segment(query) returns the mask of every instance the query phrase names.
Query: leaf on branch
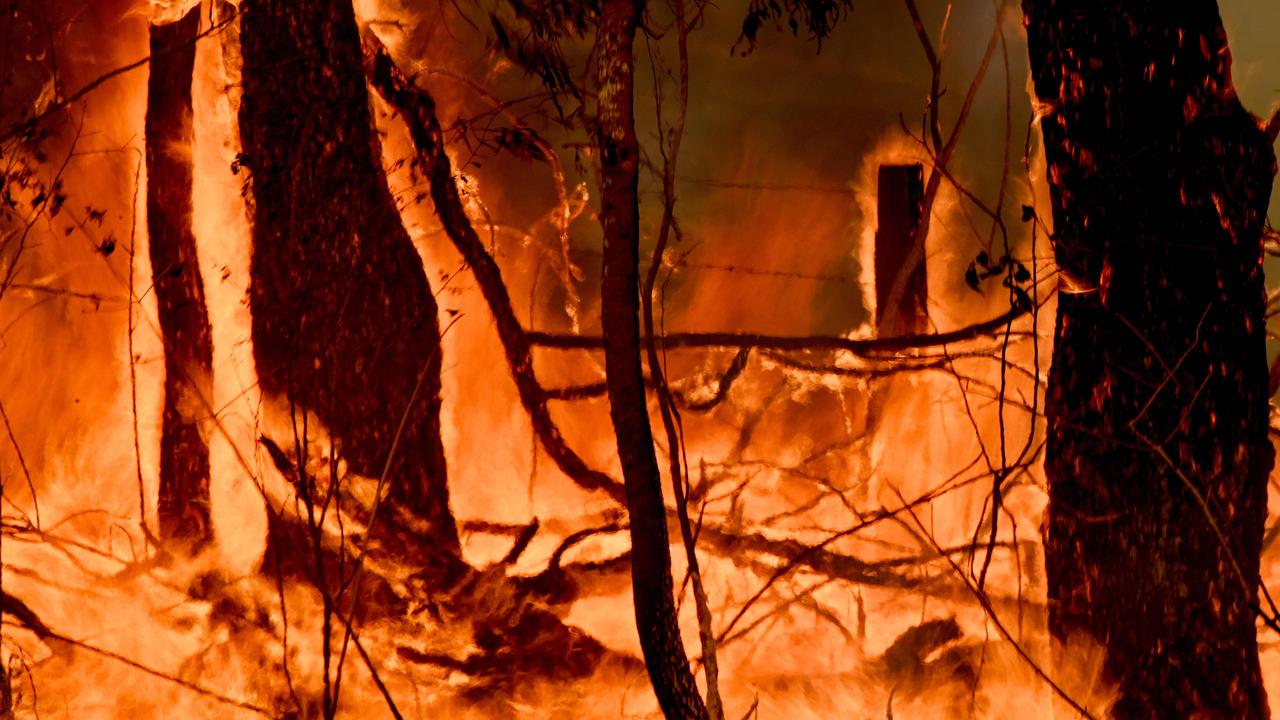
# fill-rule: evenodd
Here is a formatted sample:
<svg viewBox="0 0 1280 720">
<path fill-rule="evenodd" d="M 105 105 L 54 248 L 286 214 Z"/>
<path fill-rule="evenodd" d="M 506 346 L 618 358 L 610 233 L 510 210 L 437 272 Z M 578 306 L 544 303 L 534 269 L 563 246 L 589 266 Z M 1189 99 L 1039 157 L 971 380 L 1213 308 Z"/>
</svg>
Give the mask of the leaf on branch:
<svg viewBox="0 0 1280 720">
<path fill-rule="evenodd" d="M 967 285 L 975 292 L 979 291 L 979 284 L 980 280 L 976 265 L 972 262 L 967 269 L 964 277 L 966 285 Z"/>
<path fill-rule="evenodd" d="M 801 25 L 808 31 L 810 38 L 816 41 L 820 52 L 822 41 L 829 36 L 837 24 L 852 8 L 852 0 L 751 0 L 743 22 L 740 36 L 730 50 L 735 53 L 740 45 L 747 44 L 741 55 L 748 55 L 755 49 L 760 31 L 768 21 L 777 26 L 785 18 L 786 24 L 793 35 L 798 35 Z"/>
<path fill-rule="evenodd" d="M 1014 280 L 1019 283 L 1027 283 L 1031 278 L 1031 274 L 1027 267 L 1019 261 L 1016 265 L 1014 276 Z"/>
<path fill-rule="evenodd" d="M 292 462 L 283 449 L 271 439 L 264 435 L 259 435 L 259 442 L 266 450 L 273 464 L 281 474 L 285 478 L 292 483 L 296 482 L 296 471 Z"/>
<path fill-rule="evenodd" d="M 500 149 L 506 150 L 523 159 L 530 159 L 544 162 L 548 160 L 547 156 L 538 142 L 538 137 L 532 130 L 525 128 L 502 128 L 498 134 L 497 143 Z"/>
<path fill-rule="evenodd" d="M 1033 306 L 1033 302 L 1029 294 L 1023 288 L 1017 287 L 1013 287 L 1012 291 L 1014 295 L 1014 307 L 1023 312 L 1029 312 Z"/>
</svg>

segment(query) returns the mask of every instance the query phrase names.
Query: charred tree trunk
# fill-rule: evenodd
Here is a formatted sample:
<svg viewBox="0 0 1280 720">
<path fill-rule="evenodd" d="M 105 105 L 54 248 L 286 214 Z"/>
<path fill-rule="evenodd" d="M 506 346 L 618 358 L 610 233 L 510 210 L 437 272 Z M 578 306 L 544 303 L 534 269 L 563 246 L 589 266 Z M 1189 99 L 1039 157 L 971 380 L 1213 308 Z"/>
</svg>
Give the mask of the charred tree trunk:
<svg viewBox="0 0 1280 720">
<path fill-rule="evenodd" d="M 924 184 L 922 165 L 883 165 L 879 168 L 877 182 L 877 228 L 875 238 L 876 322 L 878 336 L 885 337 L 924 333 L 928 331 L 926 263 L 921 262 L 912 267 L 907 266 L 919 229 L 923 211 Z M 906 274 L 905 289 L 897 306 L 890 306 L 893 301 L 892 292 L 902 274 Z"/>
<path fill-rule="evenodd" d="M 149 251 L 165 358 L 165 387 L 160 462 L 158 514 L 160 538 L 200 545 L 210 538 L 209 493 L 209 447 L 200 427 L 212 395 L 212 340 L 192 223 L 193 199 L 193 165 L 192 76 L 200 16 L 197 8 L 175 23 L 150 26 L 150 51 L 155 59 L 150 65 L 145 130 Z"/>
<path fill-rule="evenodd" d="M 247 0 L 241 4 L 242 98 L 240 128 L 252 202 L 253 236 L 250 301 L 257 368 L 263 390 L 321 418 L 353 472 L 376 478 L 382 475 L 394 442 L 397 447 L 388 473 L 389 499 L 429 523 L 428 539 L 440 551 L 456 558 L 459 553 L 457 529 L 449 507 L 445 459 L 440 433 L 441 355 L 437 308 L 420 259 L 404 227 L 387 184 L 363 75 L 360 41 L 350 0 Z"/>
<path fill-rule="evenodd" d="M 877 178 L 877 225 L 873 258 L 876 297 L 875 316 L 877 337 L 888 337 L 926 333 L 930 327 L 927 309 L 927 263 L 916 258 L 917 239 L 921 239 L 925 191 L 923 166 L 919 164 L 879 166 Z M 864 433 L 874 433 L 882 420 L 893 396 L 905 380 L 890 377 L 874 386 L 868 395 L 862 395 L 866 404 Z M 874 464 L 878 460 L 867 458 Z"/>
<path fill-rule="evenodd" d="M 1265 363 L 1261 235 L 1274 172 L 1271 143 L 1234 94 L 1225 32 L 1214 0 L 1180 2 L 1024 0 L 1033 77 L 1039 102 L 1052 193 L 1056 259 L 1065 277 L 1060 296 L 1048 400 L 1049 442 L 1045 465 L 1051 491 L 1046 536 L 1050 628 L 1059 641 L 1081 633 L 1106 647 L 1105 670 L 1120 690 L 1116 718 L 1268 717 L 1256 646 L 1255 611 L 1259 588 L 1259 558 L 1273 450 L 1268 440 L 1268 378 Z"/>
<path fill-rule="evenodd" d="M 634 125 L 633 95 L 634 38 L 641 11 L 635 0 L 606 0 L 602 6 L 597 41 L 597 86 L 599 101 L 596 132 L 601 169 L 601 222 L 604 240 L 601 298 L 607 390 L 624 480 L 626 502 L 630 519 L 632 585 L 637 628 L 644 658 L 659 704 L 667 718 L 708 718 L 683 648 L 674 601 L 666 511 L 649 419 L 640 348 L 638 188 L 639 148 Z"/>
</svg>

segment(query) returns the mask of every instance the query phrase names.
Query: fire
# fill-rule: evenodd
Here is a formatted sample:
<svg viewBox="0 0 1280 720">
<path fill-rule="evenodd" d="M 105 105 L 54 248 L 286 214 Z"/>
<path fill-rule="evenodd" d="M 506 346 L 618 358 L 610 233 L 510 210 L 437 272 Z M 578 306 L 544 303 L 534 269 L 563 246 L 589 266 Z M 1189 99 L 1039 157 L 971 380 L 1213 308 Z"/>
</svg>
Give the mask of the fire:
<svg viewBox="0 0 1280 720">
<path fill-rule="evenodd" d="M 67 86 L 78 87 L 145 54 L 147 25 L 173 22 L 198 6 L 205 17 L 193 75 L 193 227 L 214 346 L 212 396 L 196 398 L 209 451 L 212 542 L 196 555 L 171 552 L 156 535 L 165 356 L 149 262 L 142 136 L 147 70 L 121 74 L 78 103 L 47 143 L 37 174 L 67 200 L 57 213 L 27 189 L 18 202 L 39 222 L 3 224 L 4 240 L 30 232 L 0 298 L 5 613 L 3 652 L 16 717 L 324 717 L 324 698 L 336 697 L 335 715 L 429 717 L 657 717 L 633 619 L 625 505 L 560 469 L 525 411 L 488 299 L 433 208 L 406 119 L 378 93 L 370 93 L 389 187 L 441 308 L 444 442 L 452 513 L 460 529 L 464 580 L 442 588 L 425 572 L 420 521 L 388 501 L 379 477 L 354 474 L 318 416 L 304 409 L 309 437 L 293 446 L 291 418 L 258 388 L 249 297 L 253 243 L 239 131 L 239 51 L 230 4 L 122 0 L 65 29 Z M 1045 621 L 1043 403 L 1057 297 L 1043 153 L 1035 147 L 1002 198 L 1008 244 L 968 194 L 965 164 L 935 167 L 936 155 L 894 126 L 833 183 L 759 142 L 723 164 L 715 179 L 681 178 L 680 241 L 661 260 L 658 328 L 664 335 L 717 334 L 661 350 L 680 411 L 702 576 L 715 618 L 721 691 L 730 717 L 824 718 L 851 715 L 920 718 L 1072 716 L 1066 697 L 1101 718 L 1116 694 L 1102 675 L 1103 650 L 1084 638 L 1052 650 Z M 588 468 L 621 478 L 603 387 L 605 372 L 599 349 L 554 347 L 556 338 L 600 335 L 598 202 L 591 154 L 541 106 L 527 113 L 501 100 L 538 86 L 505 58 L 436 21 L 446 12 L 364 0 L 355 5 L 362 27 L 386 43 L 398 65 L 433 93 L 466 215 L 497 264 L 523 330 L 551 338 L 529 350 L 553 422 Z M 876 173 L 883 164 L 912 164 L 947 175 L 931 204 L 925 248 L 930 333 L 955 333 L 1008 312 L 1021 291 L 1032 305 L 994 330 L 947 342 L 875 352 Z M 524 157 L 469 146 L 462 118 L 483 117 L 522 137 Z M 698 656 L 700 634 L 677 532 L 671 555 L 685 649 Z M 337 599 L 311 575 L 312 550 L 350 581 Z M 305 478 L 337 498 L 316 520 L 304 506 Z M 999 273 L 975 288 L 962 271 L 980 252 Z M 1264 645 L 1264 671 L 1274 698 L 1280 690 L 1280 655 Z M 828 339 L 825 347 L 781 348 L 777 336 Z M 1263 556 L 1263 580 L 1280 574 L 1274 550 Z M 671 450 L 655 421 L 660 466 Z M 644 214 L 641 227 L 650 244 L 658 222 Z M 654 40 L 658 55 L 674 53 L 674 41 Z M 1021 264 L 1029 278 L 999 286 Z M 19 599 L 48 632 L 26 622 Z M 1035 217 L 1017 223 L 1020 204 Z"/>
</svg>

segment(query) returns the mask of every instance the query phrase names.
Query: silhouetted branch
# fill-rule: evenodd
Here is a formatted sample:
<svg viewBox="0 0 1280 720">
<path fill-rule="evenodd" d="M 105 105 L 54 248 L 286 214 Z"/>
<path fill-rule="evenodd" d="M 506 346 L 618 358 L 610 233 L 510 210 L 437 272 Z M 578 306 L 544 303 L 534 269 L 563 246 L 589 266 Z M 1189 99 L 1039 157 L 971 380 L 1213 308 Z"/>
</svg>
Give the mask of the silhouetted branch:
<svg viewBox="0 0 1280 720">
<path fill-rule="evenodd" d="M 94 79 L 67 97 L 52 104 L 43 111 L 28 119 L 12 126 L 0 135 L 0 143 L 30 133 L 48 118 L 69 107 L 110 80 L 147 65 L 153 60 L 169 53 L 180 51 L 203 38 L 218 33 L 238 17 L 238 13 L 234 13 L 200 33 L 189 43 L 168 48 L 163 52 L 152 54 L 108 72 Z"/>
<path fill-rule="evenodd" d="M 860 339 L 835 336 L 782 336 L 761 334 L 701 332 L 669 333 L 657 338 L 658 345 L 666 349 L 691 348 L 739 348 L 773 350 L 839 350 L 865 356 L 915 349 L 935 347 L 1002 333 L 1009 322 L 1026 314 L 1026 310 L 1015 307 L 994 318 L 947 332 Z M 574 335 L 536 331 L 527 333 L 528 340 L 532 345 L 565 350 L 598 350 L 603 348 L 604 340 L 597 336 Z"/>
<path fill-rule="evenodd" d="M 601 491 L 618 501 L 624 501 L 622 486 L 607 475 L 591 468 L 569 446 L 552 420 L 534 370 L 528 337 L 516 316 L 499 267 L 478 236 L 459 196 L 450 161 L 444 147 L 441 127 L 435 109 L 434 99 L 402 73 L 379 40 L 367 32 L 364 37 L 365 71 L 377 92 L 398 111 L 407 125 L 417 151 L 417 159 L 430 179 L 430 190 L 435 209 L 450 240 L 469 266 L 494 317 L 497 330 L 520 400 L 543 447 L 564 473 L 584 488 Z"/>
</svg>

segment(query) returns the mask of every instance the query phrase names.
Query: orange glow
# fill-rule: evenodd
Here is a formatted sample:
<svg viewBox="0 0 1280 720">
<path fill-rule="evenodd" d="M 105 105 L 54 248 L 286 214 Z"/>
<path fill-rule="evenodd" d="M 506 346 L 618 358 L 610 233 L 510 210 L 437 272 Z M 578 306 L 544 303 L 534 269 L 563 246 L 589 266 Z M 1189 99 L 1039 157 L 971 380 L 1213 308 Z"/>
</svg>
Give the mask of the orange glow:
<svg viewBox="0 0 1280 720">
<path fill-rule="evenodd" d="M 983 212 L 955 187 L 986 182 L 974 154 L 952 164 L 931 207 L 926 253 L 931 331 L 956 331 L 1008 312 L 1012 296 L 994 278 L 976 291 L 965 284 L 964 267 L 981 251 L 1026 263 L 1035 311 L 978 338 L 869 358 L 842 351 L 751 350 L 740 375 L 711 411 L 682 410 L 684 450 L 700 523 L 699 558 L 719 637 L 720 684 L 729 717 L 790 718 L 1001 718 L 1072 717 L 1040 672 L 1100 718 L 1114 697 L 1101 674 L 1102 650 L 1081 639 L 1054 657 L 1048 639 L 1041 525 L 1047 499 L 1039 449 L 1044 440 L 1043 400 L 1057 299 L 1043 153 L 1034 148 L 1018 176 L 1019 135 L 1003 204 L 1010 235 L 1007 249 Z M 321 591 L 304 577 L 271 572 L 270 515 L 306 523 L 296 485 L 280 471 L 259 437 L 292 438 L 287 409 L 257 389 L 249 305 L 251 232 L 239 161 L 237 54 L 221 31 L 198 41 L 194 77 L 194 227 L 214 344 L 213 396 L 199 399 L 210 453 L 214 542 L 195 558 L 169 554 L 155 543 L 165 362 L 146 247 L 145 67 L 105 83 L 71 113 L 70 128 L 50 139 L 41 172 L 61 174 L 67 204 L 55 218 L 40 210 L 12 286 L 0 296 L 0 397 L 9 427 L 0 443 L 4 491 L 3 587 L 62 638 L 41 638 L 6 613 L 2 653 L 11 678 L 16 716 L 170 718 L 320 717 L 327 666 Z M 350 494 L 318 523 L 317 535 L 361 563 L 367 598 L 403 598 L 405 606 L 353 620 L 378 680 L 352 645 L 342 665 L 338 717 L 390 717 L 379 680 L 405 717 L 660 717 L 640 656 L 627 573 L 600 568 L 628 551 L 624 508 L 604 493 L 584 490 L 543 449 L 525 412 L 487 302 L 435 213 L 403 119 L 372 93 L 387 178 L 440 306 L 443 335 L 443 439 L 448 460 L 450 502 L 476 586 L 465 601 L 432 595 L 408 552 L 366 537 L 378 478 L 349 475 L 319 420 L 309 417 L 308 470 L 322 487 L 342 480 Z M 883 164 L 920 163 L 933 173 L 931 154 L 896 126 L 889 126 L 835 178 L 754 139 L 712 160 L 716 183 L 678 182 L 681 242 L 663 256 L 662 332 L 875 338 L 876 171 Z M 435 98 L 467 214 L 500 267 L 517 316 L 528 331 L 599 336 L 597 185 L 586 141 L 540 116 L 532 119 L 555 160 L 475 156 L 451 120 L 488 113 L 509 127 L 519 115 L 494 111 L 493 102 L 541 86 L 458 25 L 436 27 L 401 0 L 359 0 L 356 15 Z M 604 647 L 609 657 L 580 678 L 520 677 L 514 687 L 491 687 L 464 660 L 483 655 L 475 618 L 510 615 L 531 602 Z M 196 3 L 138 0 L 72 29 L 74 87 L 146 54 L 148 22 L 171 22 Z M 547 401 L 566 442 L 590 467 L 621 478 L 606 398 Z M 669 384 L 691 404 L 714 397 L 737 348 L 684 347 L 665 350 Z M 599 351 L 534 347 L 533 364 L 545 389 L 604 382 Z M 562 605 L 524 590 L 560 552 L 559 563 L 580 572 L 580 596 Z M 685 648 L 698 656 L 698 625 L 677 532 L 671 551 Z M 642 188 L 642 269 L 647 267 L 660 212 L 660 176 Z M 1011 464 L 987 571 L 992 474 Z M 1273 699 L 1280 697 L 1280 646 L 1262 645 L 1264 674 Z M 523 554 L 501 565 L 521 529 L 536 519 L 540 525 Z M 384 506 L 378 521 L 417 533 L 408 515 Z M 1263 580 L 1280 580 L 1280 557 L 1273 548 L 1263 556 Z M 658 456 L 665 475 L 667 444 L 650 394 Z M 1015 221 L 1021 205 L 1034 207 L 1043 224 Z M 674 39 L 662 39 L 653 51 L 673 63 Z M 909 640 L 920 627 L 941 634 L 941 641 Z M 571 534 L 613 525 L 564 549 Z M 657 158 L 651 107 L 645 148 Z M 330 631 L 334 649 L 344 644 L 341 618 Z M 972 591 L 981 572 L 989 611 Z"/>
</svg>

